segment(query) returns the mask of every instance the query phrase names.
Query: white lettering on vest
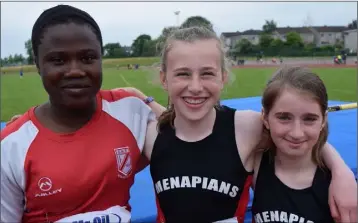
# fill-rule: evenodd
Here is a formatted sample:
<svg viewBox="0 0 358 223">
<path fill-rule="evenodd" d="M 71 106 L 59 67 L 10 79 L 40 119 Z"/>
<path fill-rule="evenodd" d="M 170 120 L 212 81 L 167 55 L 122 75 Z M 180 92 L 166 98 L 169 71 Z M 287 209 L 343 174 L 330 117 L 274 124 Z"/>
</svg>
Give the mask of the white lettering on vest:
<svg viewBox="0 0 358 223">
<path fill-rule="evenodd" d="M 308 220 L 303 217 L 299 217 L 299 216 L 295 214 L 289 213 L 282 211 L 264 211 L 266 212 L 259 213 L 254 216 L 255 222 L 256 223 L 264 223 L 273 222 L 292 223 L 315 223 L 312 221 Z"/>
<path fill-rule="evenodd" d="M 172 177 L 163 179 L 155 183 L 155 187 L 157 194 L 161 193 L 161 192 L 173 189 L 180 188 L 200 188 L 217 192 L 225 194 L 230 196 L 231 197 L 236 197 L 238 193 L 239 189 L 238 187 L 229 183 L 215 179 L 210 179 L 206 177 L 192 176 L 193 177 L 186 176 L 182 176 L 184 177 Z"/>
</svg>

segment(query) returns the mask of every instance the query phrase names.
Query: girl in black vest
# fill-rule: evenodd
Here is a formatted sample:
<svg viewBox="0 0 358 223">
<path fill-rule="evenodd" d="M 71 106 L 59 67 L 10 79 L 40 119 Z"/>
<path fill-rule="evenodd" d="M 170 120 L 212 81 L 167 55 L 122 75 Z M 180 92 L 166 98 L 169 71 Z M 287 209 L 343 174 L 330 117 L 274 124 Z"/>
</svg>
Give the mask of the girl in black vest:
<svg viewBox="0 0 358 223">
<path fill-rule="evenodd" d="M 267 150 L 255 156 L 255 172 L 253 182 L 255 191 L 252 209 L 253 218 L 256 223 L 275 222 L 328 223 L 334 223 L 328 203 L 328 191 L 332 176 L 330 171 L 326 166 L 322 158 L 322 147 L 326 143 L 328 134 L 328 124 L 327 119 L 328 97 L 324 83 L 317 75 L 308 69 L 300 67 L 284 67 L 277 72 L 268 83 L 264 91 L 262 101 L 263 108 L 262 113 L 264 124 L 264 132 L 269 146 Z M 339 219 L 343 222 L 356 222 L 356 218 L 352 219 Z"/>
</svg>

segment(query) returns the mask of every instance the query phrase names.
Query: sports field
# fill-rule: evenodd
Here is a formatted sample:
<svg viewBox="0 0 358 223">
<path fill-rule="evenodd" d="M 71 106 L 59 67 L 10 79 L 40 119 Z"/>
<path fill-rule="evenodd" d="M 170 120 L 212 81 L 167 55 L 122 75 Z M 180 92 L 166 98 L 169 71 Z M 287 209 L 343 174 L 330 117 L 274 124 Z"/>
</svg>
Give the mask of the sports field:
<svg viewBox="0 0 358 223">
<path fill-rule="evenodd" d="M 40 104 L 47 100 L 47 95 L 43 88 L 39 75 L 34 72 L 25 72 L 24 77 L 20 79 L 18 73 L 12 72 L 1 76 L 1 121 L 7 121 L 15 114 L 20 114 L 24 112 L 32 106 Z M 159 84 L 158 79 L 159 73 L 155 70 L 142 67 L 138 70 L 131 70 L 111 68 L 104 68 L 103 89 L 132 86 L 141 90 L 147 95 L 153 96 L 159 103 L 166 105 L 167 101 L 166 95 Z M 232 68 L 232 74 L 234 77 L 234 81 L 227 85 L 222 95 L 222 99 L 250 97 L 253 96 L 260 96 L 267 80 L 278 67 L 265 67 L 245 66 L 241 68 Z M 352 67 L 336 68 L 322 65 L 311 69 L 319 74 L 327 86 L 330 100 L 352 101 L 357 102 L 357 69 Z"/>
</svg>

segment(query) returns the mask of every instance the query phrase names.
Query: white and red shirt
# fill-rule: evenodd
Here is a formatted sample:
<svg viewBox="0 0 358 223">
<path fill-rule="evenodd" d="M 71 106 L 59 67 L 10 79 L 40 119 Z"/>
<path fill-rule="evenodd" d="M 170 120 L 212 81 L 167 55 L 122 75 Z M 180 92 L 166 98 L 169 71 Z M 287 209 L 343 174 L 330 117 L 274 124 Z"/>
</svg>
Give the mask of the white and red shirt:
<svg viewBox="0 0 358 223">
<path fill-rule="evenodd" d="M 148 121 L 155 120 L 155 115 L 147 105 L 139 99 L 122 90 L 102 90 L 97 96 L 97 109 L 91 121 L 76 132 L 68 134 L 61 134 L 55 133 L 44 127 L 34 115 L 34 108 L 30 109 L 20 118 L 1 131 L 1 222 L 22 222 L 26 223 L 37 222 L 102 222 L 128 222 L 130 218 L 130 208 L 129 204 L 130 188 L 134 181 L 135 171 L 143 149 Z"/>
</svg>

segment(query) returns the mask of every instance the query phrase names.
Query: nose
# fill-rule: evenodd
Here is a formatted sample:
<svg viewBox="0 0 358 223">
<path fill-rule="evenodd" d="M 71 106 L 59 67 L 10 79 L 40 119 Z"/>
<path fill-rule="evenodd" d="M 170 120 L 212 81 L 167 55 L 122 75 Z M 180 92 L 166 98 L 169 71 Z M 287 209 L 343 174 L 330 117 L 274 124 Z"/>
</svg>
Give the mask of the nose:
<svg viewBox="0 0 358 223">
<path fill-rule="evenodd" d="M 69 64 L 69 66 L 67 72 L 65 73 L 65 77 L 72 78 L 78 78 L 86 76 L 86 72 L 81 68 L 81 66 L 80 62 L 76 60 L 72 60 Z"/>
<path fill-rule="evenodd" d="M 304 132 L 300 122 L 298 121 L 297 121 L 293 123 L 292 128 L 289 135 L 294 139 L 298 140 L 304 137 Z"/>
<path fill-rule="evenodd" d="M 199 75 L 193 75 L 189 82 L 188 86 L 188 90 L 193 93 L 196 94 L 202 91 L 203 89 L 203 88 Z"/>
</svg>

